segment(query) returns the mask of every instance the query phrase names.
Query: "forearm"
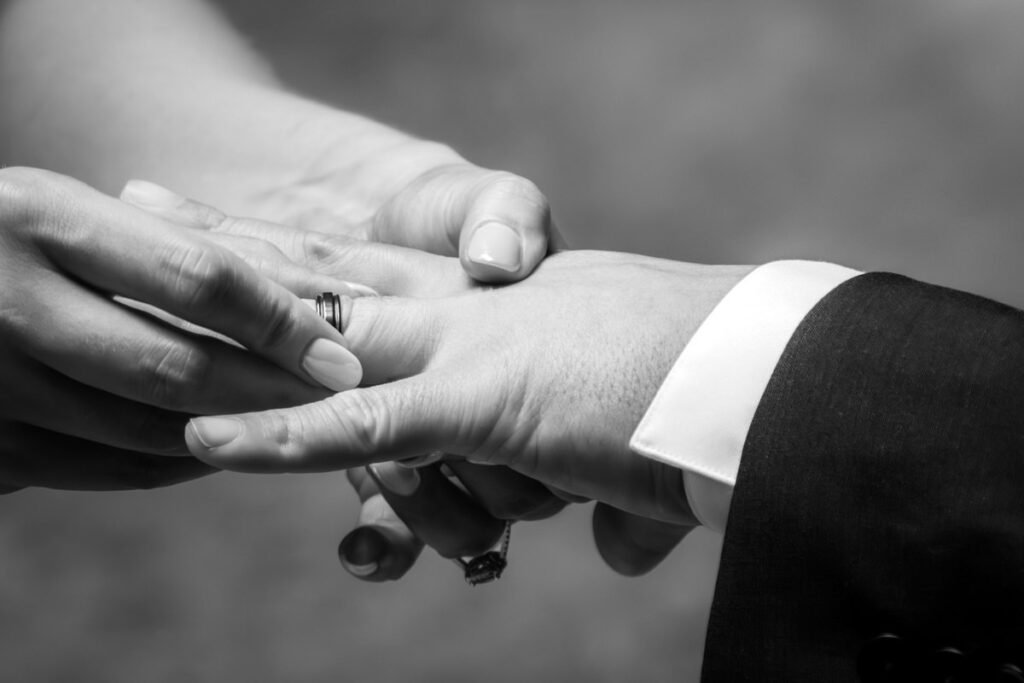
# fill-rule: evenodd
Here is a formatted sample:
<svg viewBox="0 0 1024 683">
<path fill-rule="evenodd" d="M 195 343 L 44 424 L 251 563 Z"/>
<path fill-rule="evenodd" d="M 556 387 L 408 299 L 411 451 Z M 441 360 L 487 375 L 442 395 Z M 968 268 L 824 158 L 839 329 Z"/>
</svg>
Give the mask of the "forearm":
<svg viewBox="0 0 1024 683">
<path fill-rule="evenodd" d="M 0 28 L 0 119 L 0 162 L 46 167 L 73 175 L 107 192 L 116 192 L 129 177 L 147 177 L 234 212 L 284 218 L 279 189 L 299 186 L 324 169 L 317 168 L 342 153 L 350 159 L 402 141 L 405 135 L 361 117 L 329 108 L 286 92 L 263 62 L 215 9 L 198 0 L 91 0 L 14 0 L 7 5 Z"/>
</svg>

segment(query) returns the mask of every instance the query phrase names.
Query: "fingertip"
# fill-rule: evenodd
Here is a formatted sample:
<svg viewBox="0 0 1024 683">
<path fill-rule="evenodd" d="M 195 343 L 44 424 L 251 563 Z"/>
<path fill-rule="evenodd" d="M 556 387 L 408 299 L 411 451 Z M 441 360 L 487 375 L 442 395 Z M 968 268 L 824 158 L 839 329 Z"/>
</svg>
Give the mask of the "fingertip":
<svg viewBox="0 0 1024 683">
<path fill-rule="evenodd" d="M 524 178 L 510 174 L 491 172 L 487 177 L 476 196 L 460 235 L 460 257 L 464 268 L 471 277 L 483 282 L 502 283 L 520 280 L 532 272 L 548 252 L 553 227 L 548 200 L 535 184 Z"/>
<path fill-rule="evenodd" d="M 185 434 L 186 444 L 193 455 L 197 457 L 210 454 L 218 448 L 229 444 L 240 436 L 244 430 L 244 423 L 234 418 L 214 417 L 203 417 L 190 420 L 186 427 Z"/>
<path fill-rule="evenodd" d="M 344 537 L 338 547 L 338 558 L 344 569 L 351 575 L 361 580 L 375 582 L 396 580 L 404 576 L 413 565 L 422 546 L 406 543 L 396 534 L 385 527 L 374 525 L 366 525 L 358 527 Z"/>
<path fill-rule="evenodd" d="M 472 230 L 464 254 L 463 263 L 475 278 L 493 282 L 512 281 L 518 279 L 523 266 L 523 247 L 521 235 L 513 228 L 499 221 L 489 220 L 482 223 Z"/>
</svg>

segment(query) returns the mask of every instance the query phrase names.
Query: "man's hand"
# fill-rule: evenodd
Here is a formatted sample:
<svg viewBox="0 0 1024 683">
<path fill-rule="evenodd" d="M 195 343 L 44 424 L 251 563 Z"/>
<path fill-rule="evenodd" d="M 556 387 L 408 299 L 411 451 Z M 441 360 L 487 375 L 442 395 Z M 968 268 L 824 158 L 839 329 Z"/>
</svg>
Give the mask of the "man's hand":
<svg viewBox="0 0 1024 683">
<path fill-rule="evenodd" d="M 501 527 L 477 523 L 472 512 L 452 494 L 442 477 L 414 472 L 393 463 L 373 464 L 374 476 L 355 468 L 348 472 L 363 504 L 359 527 L 348 536 L 340 549 L 343 563 L 357 577 L 375 581 L 395 579 L 408 570 L 420 552 L 422 538 L 433 538 L 431 543 L 445 555 L 462 554 L 493 542 Z M 469 287 L 451 259 L 438 259 L 422 253 L 293 230 L 261 221 L 232 219 L 219 214 L 211 236 L 246 254 L 248 259 L 267 274 L 290 273 L 302 262 L 307 272 L 285 275 L 294 285 L 330 274 L 372 283 L 382 293 L 398 293 L 427 298 L 452 297 L 454 308 L 463 312 L 475 310 L 481 294 L 497 305 L 503 296 L 536 281 L 488 293 Z M 718 299 L 749 269 L 744 267 L 717 268 L 679 264 L 625 255 L 565 255 L 557 259 L 612 259 L 602 268 L 599 263 L 580 263 L 580 278 L 545 288 L 554 293 L 582 286 L 603 292 L 609 302 L 619 301 L 630 291 L 648 306 L 662 298 L 667 315 L 646 317 L 652 330 L 665 326 L 662 317 L 677 323 L 679 337 L 670 344 L 634 345 L 634 352 L 653 349 L 672 356 Z M 594 511 L 594 536 L 602 556 L 614 570 L 633 575 L 649 570 L 674 548 L 694 523 L 690 514 L 679 507 L 678 472 L 668 470 L 660 480 L 678 493 L 670 497 L 678 511 L 665 520 L 663 509 L 652 517 L 632 514 L 600 503 Z M 391 322 L 402 321 L 407 325 L 420 320 L 424 334 L 399 334 L 396 329 L 372 336 L 376 356 L 391 356 L 374 382 L 384 377 L 418 375 L 405 356 L 418 356 L 413 365 L 431 365 L 440 349 L 439 342 L 450 342 L 457 332 L 470 338 L 487 332 L 488 326 L 452 326 L 451 316 L 430 314 L 434 306 L 410 303 L 391 309 Z M 431 444 L 429 419 L 422 423 L 415 413 L 450 410 L 454 392 L 444 394 L 439 402 L 412 403 L 406 407 L 424 429 L 424 439 L 413 439 L 419 451 Z M 507 475 L 494 476 L 493 485 L 476 488 L 466 485 L 477 502 L 505 499 L 506 504 L 522 490 L 518 485 L 501 489 Z M 543 496 L 519 507 L 518 513 L 498 512 L 492 503 L 493 519 L 541 517 L 551 513 Z M 387 409 L 377 402 L 360 403 L 362 410 L 374 410 L 374 419 L 386 420 L 388 425 L 411 426 L 398 403 Z M 389 451 L 389 446 L 356 438 L 355 453 L 343 446 L 337 455 L 360 463 L 376 459 L 367 450 Z M 170 218 L 186 223 L 211 212 L 208 208 L 178 199 Z M 666 277 L 688 291 L 688 297 L 666 298 L 669 287 L 647 298 L 641 294 Z M 641 309 L 624 302 L 622 306 L 604 306 L 603 312 L 621 311 L 626 330 Z M 475 466 L 450 456 L 445 467 L 456 471 L 464 483 L 474 478 L 463 469 Z M 580 500 L 549 480 L 543 489 L 561 499 Z M 509 336 L 479 348 L 495 351 L 513 345 Z M 509 375 L 485 387 L 488 394 L 504 392 Z M 514 314 L 490 330 L 500 337 L 515 320 Z M 335 428 L 345 431 L 368 417 L 365 413 L 352 419 L 338 415 L 347 426 Z M 549 355 L 565 354 L 566 349 L 556 344 L 538 356 L 546 362 Z M 543 323 L 552 312 L 541 305 L 532 317 Z M 596 298 L 576 295 L 578 307 L 590 308 Z M 437 434 L 451 434 L 451 424 L 439 418 Z M 504 467 L 476 466 L 479 472 L 504 472 Z M 464 510 L 462 515 L 432 513 L 443 508 Z M 622 481 L 605 480 L 603 484 L 605 494 Z M 638 287 L 612 287 L 624 277 Z M 329 419 L 316 427 L 325 434 L 331 431 Z M 572 360 L 589 355 L 586 344 L 582 353 L 570 353 Z M 501 307 L 483 306 L 488 313 L 501 314 Z M 641 325 L 639 338 L 649 337 L 650 330 Z M 420 529 L 414 533 L 402 519 L 410 520 Z M 609 371 L 607 365 L 594 374 L 596 379 Z M 689 311 L 677 306 L 678 300 L 690 303 Z M 431 501 L 428 515 L 421 510 L 424 501 Z M 600 271 L 587 279 L 586 271 L 595 267 Z M 401 300 L 386 300 L 388 307 L 398 305 Z M 388 414 L 392 407 L 400 412 L 396 417 Z M 430 375 L 437 382 L 444 373 Z M 625 450 L 625 435 L 618 450 Z M 453 373 L 458 388 L 459 371 Z M 374 432 L 381 438 L 389 431 Z M 621 498 L 622 490 L 610 495 Z M 617 348 L 614 343 L 599 348 Z M 521 337 L 523 330 L 517 329 L 514 334 Z M 560 332 L 567 329 L 559 320 Z M 601 431 L 595 424 L 593 434 Z M 648 270 L 648 278 L 639 275 Z M 421 350 L 425 342 L 430 350 Z"/>
<path fill-rule="evenodd" d="M 180 228 L 57 174 L 30 169 L 11 168 L 0 171 L 0 418 L 0 485 L 9 490 L 27 486 L 93 489 L 158 486 L 211 472 L 211 468 L 188 457 L 181 431 L 190 415 L 297 405 L 359 384 L 361 368 L 341 335 L 285 289 L 260 276 L 235 255 L 195 231 Z M 358 291 L 338 282 L 337 286 L 350 294 Z M 193 332 L 168 320 L 184 320 Z"/>
</svg>

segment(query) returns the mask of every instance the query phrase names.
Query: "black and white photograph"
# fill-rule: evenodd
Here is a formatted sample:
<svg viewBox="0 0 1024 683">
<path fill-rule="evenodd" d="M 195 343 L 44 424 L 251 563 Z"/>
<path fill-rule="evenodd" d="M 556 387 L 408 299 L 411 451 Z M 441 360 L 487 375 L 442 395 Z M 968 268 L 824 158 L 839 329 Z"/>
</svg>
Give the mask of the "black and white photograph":
<svg viewBox="0 0 1024 683">
<path fill-rule="evenodd" d="M 379 0 L 0 0 L 0 681 L 14 683 L 659 683 L 1024 683 L 1024 3 L 1019 0 L 542 0 L 403 2 Z"/>
</svg>

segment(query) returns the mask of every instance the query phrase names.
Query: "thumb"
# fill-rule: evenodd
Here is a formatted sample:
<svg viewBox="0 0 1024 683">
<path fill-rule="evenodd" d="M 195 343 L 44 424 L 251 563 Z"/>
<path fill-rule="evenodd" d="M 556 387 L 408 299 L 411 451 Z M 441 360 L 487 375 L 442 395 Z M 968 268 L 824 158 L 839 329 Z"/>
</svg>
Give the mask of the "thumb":
<svg viewBox="0 0 1024 683">
<path fill-rule="evenodd" d="M 464 271 L 478 281 L 497 283 L 517 281 L 528 275 L 552 248 L 565 245 L 553 223 L 547 198 L 531 181 L 511 173 L 487 170 L 468 164 L 457 164 L 436 169 L 418 178 L 384 206 L 374 221 L 371 238 L 446 255 L 459 254 Z"/>
<path fill-rule="evenodd" d="M 460 417 L 465 414 L 454 402 L 457 392 L 445 390 L 441 382 L 424 380 L 425 374 L 374 387 L 351 390 L 320 401 L 292 408 L 225 416 L 198 417 L 191 420 L 185 434 L 188 448 L 197 458 L 222 469 L 259 473 L 318 472 L 345 469 L 383 460 L 400 459 L 428 451 L 450 449 L 458 438 Z"/>
</svg>

